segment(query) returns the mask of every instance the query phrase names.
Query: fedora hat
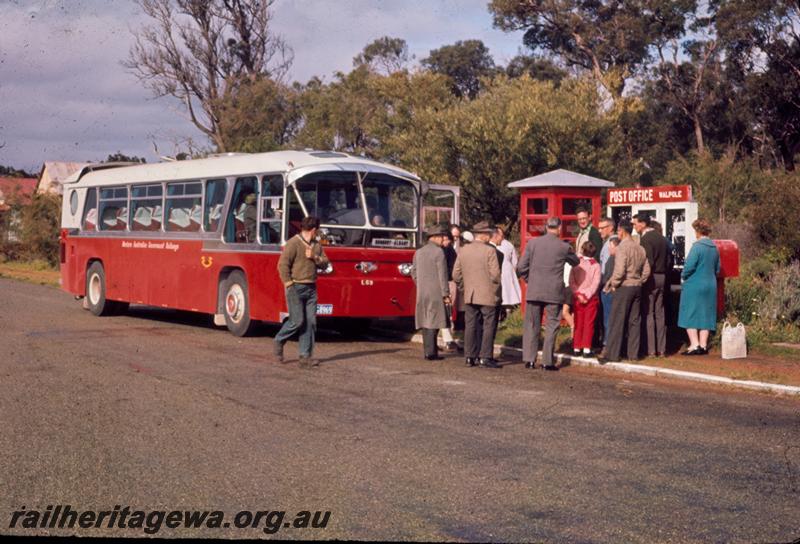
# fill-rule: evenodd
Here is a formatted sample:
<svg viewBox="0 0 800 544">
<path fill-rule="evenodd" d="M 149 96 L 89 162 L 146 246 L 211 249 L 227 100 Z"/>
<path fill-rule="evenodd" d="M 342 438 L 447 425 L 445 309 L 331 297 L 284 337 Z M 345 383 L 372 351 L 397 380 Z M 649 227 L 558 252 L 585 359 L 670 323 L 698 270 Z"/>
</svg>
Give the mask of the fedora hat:
<svg viewBox="0 0 800 544">
<path fill-rule="evenodd" d="M 481 221 L 474 225 L 471 230 L 474 233 L 490 233 L 494 231 L 495 227 L 487 221 Z"/>
<path fill-rule="evenodd" d="M 433 236 L 448 236 L 449 232 L 444 226 L 438 225 L 434 225 L 425 230 L 425 235 L 429 238 Z"/>
</svg>

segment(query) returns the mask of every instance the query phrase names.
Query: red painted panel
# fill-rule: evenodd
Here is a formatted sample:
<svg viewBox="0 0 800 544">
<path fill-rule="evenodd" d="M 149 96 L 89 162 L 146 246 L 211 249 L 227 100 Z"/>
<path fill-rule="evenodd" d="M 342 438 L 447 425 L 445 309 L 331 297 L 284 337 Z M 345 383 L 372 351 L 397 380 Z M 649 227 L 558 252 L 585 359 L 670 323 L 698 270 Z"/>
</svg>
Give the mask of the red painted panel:
<svg viewBox="0 0 800 544">
<path fill-rule="evenodd" d="M 242 269 L 248 281 L 252 318 L 260 320 L 279 322 L 281 313 L 286 311 L 284 290 L 276 270 L 280 253 L 203 250 L 203 242 L 199 240 L 141 240 L 133 238 L 110 238 L 71 236 L 63 234 L 67 249 L 66 261 L 61 267 L 62 289 L 76 295 L 85 295 L 85 273 L 91 260 L 103 261 L 107 282 L 107 295 L 109 299 L 208 313 L 215 313 L 219 278 L 224 268 Z M 412 262 L 414 250 L 396 250 L 328 247 L 325 251 L 333 265 L 333 274 L 318 277 L 319 303 L 332 305 L 332 317 L 405 317 L 414 315 L 415 290 L 412 278 L 400 275 L 397 265 Z M 355 269 L 362 262 L 374 262 L 374 270 L 366 274 Z"/>
<path fill-rule="evenodd" d="M 719 277 L 724 278 L 735 277 L 739 277 L 739 251 L 738 244 L 732 240 L 713 240 L 719 252 L 720 256 L 721 269 Z"/>
<path fill-rule="evenodd" d="M 609 205 L 623 205 L 656 203 L 683 202 L 692 201 L 692 190 L 690 185 L 673 185 L 671 186 L 662 186 L 630 188 L 609 189 L 607 196 L 607 201 Z"/>
</svg>

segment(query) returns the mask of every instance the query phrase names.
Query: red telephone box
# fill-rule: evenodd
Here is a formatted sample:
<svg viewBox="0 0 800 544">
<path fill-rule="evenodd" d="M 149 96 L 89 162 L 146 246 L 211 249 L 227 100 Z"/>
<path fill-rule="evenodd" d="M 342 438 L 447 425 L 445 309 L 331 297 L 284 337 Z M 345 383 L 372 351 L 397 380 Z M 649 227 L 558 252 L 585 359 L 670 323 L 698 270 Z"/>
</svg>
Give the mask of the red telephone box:
<svg viewBox="0 0 800 544">
<path fill-rule="evenodd" d="M 601 200 L 601 190 L 616 186 L 613 182 L 561 169 L 509 183 L 508 187 L 520 189 L 520 242 L 522 251 L 530 238 L 542 235 L 545 231 L 545 223 L 548 217 L 556 216 L 562 220 L 561 238 L 574 243 L 578 232 L 577 219 L 577 210 L 584 207 L 592 217 L 592 223 L 596 226 L 602 213 Z"/>
<path fill-rule="evenodd" d="M 577 212 L 582 208 L 590 213 L 593 225 L 597 225 L 602 214 L 601 199 L 601 189 L 615 187 L 613 182 L 561 169 L 509 183 L 508 187 L 520 189 L 520 254 L 521 256 L 529 239 L 545 234 L 545 224 L 548 217 L 557 216 L 562 222 L 560 237 L 574 245 L 578 233 Z M 526 284 L 521 280 L 522 297 L 525 301 Z M 523 312 L 526 304 L 522 304 Z"/>
</svg>

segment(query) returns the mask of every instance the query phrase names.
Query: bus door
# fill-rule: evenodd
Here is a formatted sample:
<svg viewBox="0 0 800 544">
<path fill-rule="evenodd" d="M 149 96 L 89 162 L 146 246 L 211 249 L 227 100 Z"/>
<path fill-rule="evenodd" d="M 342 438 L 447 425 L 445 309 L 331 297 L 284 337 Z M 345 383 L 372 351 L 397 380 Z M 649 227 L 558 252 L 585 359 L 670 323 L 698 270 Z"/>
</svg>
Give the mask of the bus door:
<svg viewBox="0 0 800 544">
<path fill-rule="evenodd" d="M 260 216 L 258 238 L 262 244 L 280 244 L 283 214 L 283 176 L 279 174 L 263 176 L 260 196 L 259 215 Z"/>
<path fill-rule="evenodd" d="M 421 223 L 423 231 L 434 225 L 441 224 L 458 224 L 460 219 L 459 209 L 460 207 L 460 187 L 455 186 L 439 185 L 432 184 L 428 186 L 428 191 L 423 197 L 423 205 L 421 208 Z"/>
</svg>

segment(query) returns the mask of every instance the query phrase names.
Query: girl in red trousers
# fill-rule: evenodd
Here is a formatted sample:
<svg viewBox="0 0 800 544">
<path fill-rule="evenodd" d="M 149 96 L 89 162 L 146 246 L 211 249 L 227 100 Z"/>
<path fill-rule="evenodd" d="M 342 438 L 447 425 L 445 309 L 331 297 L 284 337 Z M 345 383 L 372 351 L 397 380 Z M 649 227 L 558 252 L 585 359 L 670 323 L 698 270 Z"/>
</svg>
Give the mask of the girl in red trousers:
<svg viewBox="0 0 800 544">
<path fill-rule="evenodd" d="M 569 285 L 573 293 L 574 321 L 573 346 L 574 354 L 577 355 L 592 356 L 591 346 L 594 333 L 594 326 L 599 304 L 598 288 L 600 283 L 601 273 L 600 265 L 594 258 L 598 248 L 591 242 L 587 241 L 582 245 L 581 250 L 582 255 L 579 265 L 572 268 L 570 274 Z"/>
</svg>

